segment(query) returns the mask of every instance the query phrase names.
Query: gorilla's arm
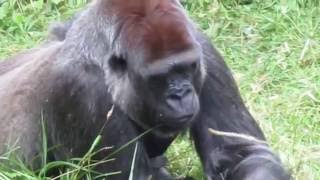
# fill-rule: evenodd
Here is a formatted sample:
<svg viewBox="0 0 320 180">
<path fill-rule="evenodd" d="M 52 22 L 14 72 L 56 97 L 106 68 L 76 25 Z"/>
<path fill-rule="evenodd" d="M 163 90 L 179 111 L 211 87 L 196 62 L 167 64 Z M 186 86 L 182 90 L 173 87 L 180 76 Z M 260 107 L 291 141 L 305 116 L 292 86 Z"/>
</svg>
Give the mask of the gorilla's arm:
<svg viewBox="0 0 320 180">
<path fill-rule="evenodd" d="M 272 152 L 267 145 L 257 143 L 237 138 L 213 135 L 207 130 L 210 128 L 221 131 L 239 133 L 249 135 L 261 140 L 265 140 L 263 133 L 245 106 L 239 94 L 238 89 L 230 71 L 221 57 L 206 37 L 199 35 L 199 40 L 202 45 L 204 58 L 206 63 L 207 75 L 202 91 L 200 99 L 201 105 L 201 111 L 191 130 L 195 142 L 196 148 L 203 163 L 204 169 L 208 178 L 215 180 L 220 179 L 235 180 L 233 179 L 241 180 L 246 179 L 263 180 L 267 177 L 271 180 L 285 180 L 290 179 L 283 168 L 278 158 Z"/>
<path fill-rule="evenodd" d="M 147 155 L 143 146 L 139 142 L 136 150 L 135 161 L 133 162 L 136 142 L 131 143 L 124 148 L 120 150 L 121 147 L 139 135 L 130 121 L 127 115 L 120 110 L 112 101 L 110 94 L 106 91 L 107 87 L 104 83 L 104 75 L 102 70 L 88 60 L 82 60 L 82 63 L 73 63 L 66 65 L 62 68 L 57 68 L 57 75 L 52 78 L 52 85 L 55 89 L 50 96 L 50 98 L 45 106 L 45 119 L 47 123 L 48 147 L 57 147 L 49 154 L 50 160 L 63 160 L 75 157 L 81 157 L 85 155 L 97 136 L 101 134 L 101 138 L 95 150 L 100 151 L 92 158 L 99 162 L 97 166 L 93 166 L 98 172 L 107 173 L 116 173 L 107 179 L 120 180 L 128 178 L 131 170 L 131 164 L 135 163 L 133 177 L 135 179 L 147 179 L 154 171 L 151 167 Z M 111 110 L 113 105 L 114 107 L 110 117 L 107 117 L 108 111 Z M 111 156 L 114 151 L 120 151 Z"/>
<path fill-rule="evenodd" d="M 51 67 L 55 75 L 50 76 L 50 89 L 54 89 L 50 93 L 48 100 L 44 105 L 44 114 L 48 129 L 48 138 L 50 142 L 49 146 L 63 145 L 61 147 L 56 149 L 54 152 L 55 159 L 62 159 L 71 158 L 67 156 L 80 156 L 84 155 L 98 134 L 103 124 L 106 120 L 106 114 L 111 107 L 113 103 L 107 103 L 110 97 L 105 90 L 107 88 L 103 82 L 104 80 L 103 72 L 93 62 L 77 60 L 62 67 L 61 63 Z"/>
</svg>

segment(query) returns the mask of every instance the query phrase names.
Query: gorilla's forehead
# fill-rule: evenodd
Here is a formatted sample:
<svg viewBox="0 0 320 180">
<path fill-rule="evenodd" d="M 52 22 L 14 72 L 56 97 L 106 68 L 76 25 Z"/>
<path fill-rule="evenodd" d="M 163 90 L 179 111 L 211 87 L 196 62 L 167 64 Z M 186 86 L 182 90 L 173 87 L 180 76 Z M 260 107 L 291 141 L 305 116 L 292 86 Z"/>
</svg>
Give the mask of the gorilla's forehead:
<svg viewBox="0 0 320 180">
<path fill-rule="evenodd" d="M 100 9 L 106 13 L 111 14 L 109 13 L 115 14 L 119 16 L 131 14 L 138 14 L 142 16 L 145 16 L 153 13 L 154 11 L 159 10 L 165 10 L 163 11 L 174 9 L 179 9 L 179 5 L 178 0 L 101 0 L 99 5 Z"/>
<path fill-rule="evenodd" d="M 177 20 L 169 15 L 164 15 L 163 17 L 159 17 L 159 19 L 153 18 L 152 21 L 148 21 L 144 23 L 143 29 L 141 35 L 139 34 L 135 37 L 141 37 L 141 42 L 138 42 L 146 52 L 144 53 L 149 54 L 148 62 L 152 62 L 158 60 L 176 53 L 185 51 L 194 48 L 196 42 L 190 30 L 186 21 Z"/>
<path fill-rule="evenodd" d="M 112 2 L 117 5 L 114 11 L 117 18 L 116 22 L 118 27 L 117 29 L 121 46 L 125 49 L 131 49 L 134 53 L 143 51 L 145 58 L 144 59 L 148 64 L 160 60 L 164 57 L 172 55 L 174 53 L 190 49 L 195 46 L 195 40 L 193 36 L 193 30 L 189 20 L 181 9 L 179 4 L 174 0 L 119 0 Z"/>
</svg>

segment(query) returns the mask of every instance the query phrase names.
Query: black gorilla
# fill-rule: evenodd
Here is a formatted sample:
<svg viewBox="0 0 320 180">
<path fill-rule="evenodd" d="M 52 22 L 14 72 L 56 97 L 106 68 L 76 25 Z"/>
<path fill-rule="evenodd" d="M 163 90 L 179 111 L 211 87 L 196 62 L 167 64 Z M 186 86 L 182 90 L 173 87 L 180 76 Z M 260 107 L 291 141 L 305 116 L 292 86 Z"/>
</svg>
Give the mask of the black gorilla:
<svg viewBox="0 0 320 180">
<path fill-rule="evenodd" d="M 173 179 L 163 167 L 165 163 L 163 154 L 179 132 L 189 128 L 208 179 L 243 180 L 247 179 L 262 180 L 286 180 L 290 179 L 280 162 L 267 145 L 244 139 L 210 134 L 208 130 L 210 128 L 227 132 L 246 134 L 265 141 L 263 134 L 243 103 L 231 73 L 222 58 L 205 36 L 194 27 L 177 0 L 97 0 L 68 22 L 54 28 L 51 40 L 43 45 L 16 56 L 0 63 L 0 126 L 0 151 L 15 143 L 20 146 L 21 157 L 31 165 L 31 159 L 41 152 L 41 116 L 45 121 L 48 137 L 49 147 L 59 145 L 51 153 L 52 160 L 59 160 L 84 155 L 97 135 L 101 134 L 101 147 L 113 146 L 115 150 L 146 131 L 151 131 L 115 155 L 116 160 L 111 163 L 101 164 L 95 168 L 101 172 L 121 171 L 121 174 L 110 177 L 112 179 L 127 179 L 133 162 L 134 179 Z M 111 151 L 102 151 L 94 157 L 101 160 L 109 155 Z M 111 116 L 108 120 L 106 115 L 113 105 L 115 107 Z"/>
</svg>

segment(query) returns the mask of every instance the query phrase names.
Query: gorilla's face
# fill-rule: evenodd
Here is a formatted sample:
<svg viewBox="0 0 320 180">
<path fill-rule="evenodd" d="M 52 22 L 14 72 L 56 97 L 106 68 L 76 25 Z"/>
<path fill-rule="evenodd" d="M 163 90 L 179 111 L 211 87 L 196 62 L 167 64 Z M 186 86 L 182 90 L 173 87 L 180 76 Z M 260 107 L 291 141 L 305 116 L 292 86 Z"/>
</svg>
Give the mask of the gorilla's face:
<svg viewBox="0 0 320 180">
<path fill-rule="evenodd" d="M 199 51 L 195 49 L 188 49 L 188 50 L 173 54 L 164 58 L 158 59 L 150 63 L 146 63 L 138 68 L 132 68 L 129 77 L 138 98 L 144 105 L 144 109 L 140 113 L 147 113 L 148 118 L 146 120 L 140 119 L 137 121 L 147 121 L 149 122 L 142 122 L 149 125 L 156 125 L 160 124 L 167 128 L 166 130 L 172 129 L 173 130 L 180 130 L 188 126 L 197 114 L 200 108 L 199 103 L 199 92 L 201 88 L 201 74 L 200 67 L 201 55 Z M 144 115 L 140 116 L 138 117 L 143 117 Z"/>
</svg>

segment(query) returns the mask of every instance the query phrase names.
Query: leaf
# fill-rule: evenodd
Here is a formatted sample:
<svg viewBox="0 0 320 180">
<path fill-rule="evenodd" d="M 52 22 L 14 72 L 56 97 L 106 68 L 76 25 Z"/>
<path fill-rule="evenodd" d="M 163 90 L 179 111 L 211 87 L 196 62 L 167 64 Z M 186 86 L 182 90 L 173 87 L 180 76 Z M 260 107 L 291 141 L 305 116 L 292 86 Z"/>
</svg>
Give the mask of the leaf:
<svg viewBox="0 0 320 180">
<path fill-rule="evenodd" d="M 41 0 L 39 1 L 35 1 L 33 4 L 34 8 L 39 10 L 43 8 L 43 1 Z"/>
<path fill-rule="evenodd" d="M 57 5 L 63 1 L 64 0 L 51 0 L 52 3 L 56 5 Z"/>
<path fill-rule="evenodd" d="M 8 13 L 9 15 L 8 3 L 3 3 L 0 7 L 0 20 L 3 20 L 6 16 L 7 18 Z"/>
<path fill-rule="evenodd" d="M 21 15 L 18 14 L 13 17 L 14 22 L 18 24 L 22 24 L 23 23 L 25 18 Z"/>
</svg>

